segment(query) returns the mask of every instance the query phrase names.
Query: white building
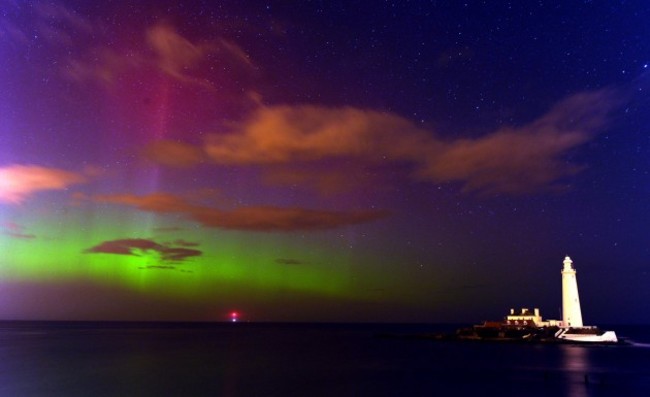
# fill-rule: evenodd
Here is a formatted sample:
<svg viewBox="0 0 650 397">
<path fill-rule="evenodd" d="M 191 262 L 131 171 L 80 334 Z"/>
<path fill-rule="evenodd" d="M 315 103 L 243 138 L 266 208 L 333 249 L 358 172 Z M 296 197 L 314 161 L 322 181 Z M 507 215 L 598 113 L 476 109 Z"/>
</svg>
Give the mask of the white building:
<svg viewBox="0 0 650 397">
<path fill-rule="evenodd" d="M 550 327 L 558 327 L 559 329 L 554 336 L 557 339 L 570 342 L 591 343 L 617 343 L 618 339 L 614 331 L 601 331 L 598 327 L 592 326 L 584 326 L 583 323 L 576 276 L 576 271 L 573 267 L 573 263 L 570 257 L 566 256 L 563 262 L 562 275 L 562 320 L 543 320 L 540 313 L 539 309 L 535 308 L 532 312 L 526 308 L 522 308 L 520 313 L 515 313 L 514 309 L 510 309 L 510 313 L 506 318 L 506 326 L 509 328 Z M 484 327 L 490 326 L 495 327 L 487 322 Z"/>
<path fill-rule="evenodd" d="M 576 328 L 583 327 L 583 323 L 576 276 L 576 271 L 572 265 L 572 261 L 569 256 L 566 256 L 563 262 L 564 267 L 561 272 L 562 276 L 562 327 L 572 327 Z"/>
<path fill-rule="evenodd" d="M 514 308 L 510 309 L 510 314 L 506 316 L 506 321 L 507 325 L 514 326 L 534 326 L 539 327 L 556 326 L 560 326 L 560 321 L 556 320 L 543 320 L 543 319 L 538 308 L 534 308 L 532 312 L 527 308 L 522 308 L 520 312 L 516 313 Z"/>
</svg>

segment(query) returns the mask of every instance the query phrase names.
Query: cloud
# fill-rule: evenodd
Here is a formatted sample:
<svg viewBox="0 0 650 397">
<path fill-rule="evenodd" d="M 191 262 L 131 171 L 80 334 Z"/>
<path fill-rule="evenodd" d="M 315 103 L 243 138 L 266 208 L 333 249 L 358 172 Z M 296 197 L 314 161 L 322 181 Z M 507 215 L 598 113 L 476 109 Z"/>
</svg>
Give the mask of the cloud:
<svg viewBox="0 0 650 397">
<path fill-rule="evenodd" d="M 86 178 L 83 175 L 66 171 L 60 169 L 29 165 L 9 165 L 11 166 L 0 167 L 0 203 L 19 204 L 31 196 L 41 191 L 52 190 L 63 190 L 72 185 L 85 182 Z"/>
<path fill-rule="evenodd" d="M 110 47 L 100 44 L 89 50 L 84 56 L 69 60 L 64 72 L 71 78 L 78 81 L 94 81 L 107 88 L 112 88 L 120 75 L 137 73 L 161 74 L 183 83 L 213 89 L 213 85 L 204 66 L 222 66 L 213 68 L 219 70 L 231 70 L 243 76 L 253 73 L 255 67 L 246 52 L 236 44 L 223 38 L 198 42 L 192 41 L 178 33 L 171 24 L 159 23 L 144 30 L 143 40 L 130 43 L 130 49 L 121 49 L 114 45 Z"/>
<path fill-rule="evenodd" d="M 184 261 L 189 258 L 202 255 L 202 251 L 194 249 L 190 249 L 182 247 L 175 247 L 170 244 L 160 244 L 152 240 L 136 238 L 137 239 L 122 239 L 105 241 L 95 246 L 85 250 L 84 253 L 97 253 L 121 255 L 136 256 L 141 256 L 147 253 L 154 253 L 158 254 L 162 262 L 176 263 Z"/>
<path fill-rule="evenodd" d="M 31 240 L 36 238 L 36 235 L 32 234 L 17 233 L 5 232 L 4 234 L 10 237 L 18 239 L 27 240 Z"/>
<path fill-rule="evenodd" d="M 195 78 L 190 76 L 187 71 L 191 70 L 204 60 L 208 54 L 214 51 L 214 45 L 207 43 L 193 43 L 180 35 L 170 26 L 166 24 L 158 24 L 147 30 L 146 35 L 147 42 L 152 48 L 156 54 L 157 58 L 156 62 L 158 66 L 162 71 L 178 80 L 204 85 L 209 85 L 208 81 Z"/>
<path fill-rule="evenodd" d="M 129 71 L 142 67 L 146 62 L 140 54 L 130 53 L 127 55 L 121 54 L 113 49 L 105 48 L 96 48 L 88 52 L 87 58 L 91 60 L 77 59 L 70 59 L 64 71 L 65 75 L 71 79 L 78 82 L 94 82 L 106 88 L 111 88 L 118 79 L 119 76 Z"/>
<path fill-rule="evenodd" d="M 168 194 L 159 193 L 143 196 L 138 196 L 129 194 L 115 195 L 97 195 L 94 199 L 99 202 L 104 202 L 120 204 L 131 206 L 146 211 L 161 213 L 174 213 L 191 212 L 193 206 L 178 197 Z"/>
<path fill-rule="evenodd" d="M 227 78 L 239 80 L 248 80 L 244 76 L 252 74 L 256 68 L 248 55 L 240 46 L 233 42 L 222 38 L 208 41 L 194 42 L 179 34 L 170 24 L 160 23 L 148 28 L 145 34 L 146 42 L 155 54 L 154 63 L 158 70 L 179 81 L 209 88 L 214 88 L 210 80 L 205 77 L 205 73 L 201 74 L 201 66 L 208 64 L 219 67 L 217 69 L 230 71 Z"/>
<path fill-rule="evenodd" d="M 353 160 L 371 166 L 400 163 L 411 165 L 411 178 L 436 183 L 459 182 L 465 191 L 472 191 L 516 194 L 555 187 L 557 181 L 580 171 L 583 167 L 565 162 L 563 157 L 570 150 L 586 143 L 605 127 L 608 113 L 617 104 L 616 95 L 611 89 L 580 93 L 559 102 L 538 119 L 519 127 L 503 127 L 482 137 L 470 139 L 444 139 L 395 114 L 347 107 L 331 108 L 316 106 L 282 106 L 260 107 L 247 119 L 231 125 L 229 130 L 219 134 L 212 134 L 206 139 L 203 150 L 213 163 L 225 165 L 301 166 L 307 163 Z M 275 173 L 269 170 L 269 179 L 284 183 L 288 178 L 286 171 Z M 304 175 L 298 172 L 294 178 L 304 179 Z"/>
<path fill-rule="evenodd" d="M 229 58 L 241 65 L 246 66 L 251 69 L 256 68 L 256 65 L 254 65 L 249 55 L 239 46 L 235 43 L 231 41 L 222 38 L 219 41 L 221 51 L 229 54 Z"/>
<path fill-rule="evenodd" d="M 106 241 L 84 251 L 86 253 L 101 253 L 123 255 L 127 255 L 140 256 L 137 251 L 141 251 L 143 252 L 151 250 L 157 250 L 160 245 L 151 240 L 143 239 L 122 239 L 120 240 L 116 240 Z"/>
<path fill-rule="evenodd" d="M 170 25 L 161 22 L 147 30 L 146 35 L 147 42 L 157 55 L 157 63 L 160 69 L 179 80 L 201 83 L 201 81 L 189 76 L 186 71 L 192 70 L 205 61 L 213 54 L 220 54 L 222 59 L 247 68 L 255 68 L 247 53 L 234 42 L 221 38 L 215 41 L 193 42 L 182 36 Z"/>
<path fill-rule="evenodd" d="M 302 230 L 322 230 L 374 221 L 388 216 L 387 211 L 370 210 L 348 211 L 349 212 L 315 210 L 299 208 L 286 208 L 266 206 L 254 207 L 242 207 L 227 211 L 209 207 L 192 204 L 178 197 L 167 194 L 154 194 L 145 196 L 125 195 L 102 195 L 94 197 L 96 201 L 128 205 L 142 210 L 160 213 L 179 213 L 207 227 L 235 230 L 268 231 L 283 231 L 288 232 Z"/>
<path fill-rule="evenodd" d="M 418 172 L 419 177 L 437 182 L 460 181 L 466 191 L 475 191 L 517 193 L 552 187 L 554 182 L 563 177 L 573 175 L 581 170 L 583 166 L 566 163 L 561 157 L 566 152 L 591 140 L 597 132 L 605 126 L 607 114 L 615 104 L 610 92 L 604 90 L 596 92 L 578 94 L 559 102 L 546 114 L 533 122 L 518 128 L 504 128 L 489 135 L 476 139 L 463 139 L 445 143 L 443 151 L 422 161 L 422 165 Z"/>
<path fill-rule="evenodd" d="M 201 149 L 189 144 L 168 140 L 158 140 L 147 146 L 144 152 L 145 156 L 156 163 L 174 167 L 187 167 L 195 165 L 199 163 L 203 160 L 204 156 Z"/>
<path fill-rule="evenodd" d="M 194 249 L 183 248 L 173 247 L 166 247 L 159 251 L 162 255 L 162 260 L 172 262 L 179 262 L 183 261 L 188 258 L 202 255 L 202 251 Z"/>
<path fill-rule="evenodd" d="M 92 22 L 82 16 L 60 4 L 52 3 L 46 3 L 42 2 L 34 5 L 37 13 L 43 20 L 47 21 L 51 29 L 53 24 L 63 25 L 72 29 L 76 32 L 88 34 L 94 30 Z"/>
<path fill-rule="evenodd" d="M 23 226 L 18 224 L 14 222 L 9 221 L 1 224 L 0 225 L 5 229 L 8 231 L 13 232 L 22 232 L 24 228 Z"/>
<path fill-rule="evenodd" d="M 3 1 L 1 6 L 5 16 L 12 15 L 17 16 L 10 23 L 8 18 L 0 18 L 0 37 L 5 36 L 16 44 L 27 45 L 31 42 L 39 42 L 44 41 L 51 45 L 61 47 L 67 47 L 73 44 L 73 37 L 91 34 L 94 29 L 93 22 L 60 4 L 53 3 L 39 2 L 32 4 L 26 4 L 15 2 Z"/>
<path fill-rule="evenodd" d="M 370 222 L 384 217 L 388 214 L 383 211 L 362 211 L 344 212 L 312 210 L 299 208 L 282 208 L 270 207 L 254 207 L 238 208 L 231 211 L 201 210 L 195 212 L 194 218 L 206 226 L 230 229 L 237 229 L 263 231 L 286 231 L 331 229 L 350 225 Z"/>
<path fill-rule="evenodd" d="M 417 127 L 406 119 L 391 113 L 358 109 L 350 107 L 332 108 L 307 105 L 285 106 L 261 107 L 246 121 L 232 125 L 231 130 L 221 134 L 214 134 L 207 138 L 204 150 L 216 164 L 281 164 L 300 161 L 313 161 L 337 157 L 347 157 L 379 160 L 388 156 L 394 160 L 411 160 L 430 146 L 439 144 L 431 139 L 428 132 Z"/>
<path fill-rule="evenodd" d="M 0 225 L 5 230 L 1 233 L 12 238 L 27 240 L 35 239 L 36 235 L 30 233 L 26 233 L 24 227 L 14 222 L 6 222 Z"/>
</svg>

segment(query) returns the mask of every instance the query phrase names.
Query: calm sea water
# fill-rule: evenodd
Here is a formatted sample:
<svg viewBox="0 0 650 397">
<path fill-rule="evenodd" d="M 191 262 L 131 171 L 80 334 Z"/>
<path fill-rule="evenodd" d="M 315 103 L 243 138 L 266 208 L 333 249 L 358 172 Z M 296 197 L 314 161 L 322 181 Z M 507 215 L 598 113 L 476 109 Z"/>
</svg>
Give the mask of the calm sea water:
<svg viewBox="0 0 650 397">
<path fill-rule="evenodd" d="M 613 327 L 619 335 L 626 336 L 632 341 L 629 345 L 608 347 L 438 341 L 379 337 L 382 333 L 407 334 L 452 330 L 453 326 L 430 325 L 324 324 L 164 324 L 106 323 L 26 323 L 0 322 L 0 396 L 468 396 L 472 395 L 531 396 L 650 396 L 650 326 Z"/>
</svg>

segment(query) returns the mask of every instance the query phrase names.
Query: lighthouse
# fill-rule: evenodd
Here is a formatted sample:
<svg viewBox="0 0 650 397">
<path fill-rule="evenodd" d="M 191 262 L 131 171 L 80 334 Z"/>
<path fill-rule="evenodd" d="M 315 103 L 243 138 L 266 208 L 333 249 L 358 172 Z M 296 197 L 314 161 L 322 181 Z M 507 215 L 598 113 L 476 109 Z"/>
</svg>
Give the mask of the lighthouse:
<svg viewBox="0 0 650 397">
<path fill-rule="evenodd" d="M 572 261 L 569 256 L 566 256 L 563 262 L 563 268 L 561 272 L 562 276 L 562 319 L 563 327 L 570 327 L 574 328 L 579 327 L 583 327 L 582 317 L 575 270 L 572 265 Z"/>
</svg>

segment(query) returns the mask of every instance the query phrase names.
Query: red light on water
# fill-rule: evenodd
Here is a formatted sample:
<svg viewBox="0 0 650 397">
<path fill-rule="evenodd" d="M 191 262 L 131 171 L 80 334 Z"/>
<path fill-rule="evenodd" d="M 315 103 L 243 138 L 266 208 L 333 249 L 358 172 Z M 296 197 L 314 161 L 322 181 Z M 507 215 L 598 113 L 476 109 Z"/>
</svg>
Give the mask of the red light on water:
<svg viewBox="0 0 650 397">
<path fill-rule="evenodd" d="M 232 322 L 234 322 L 238 321 L 239 315 L 239 313 L 235 311 L 234 311 L 230 313 L 230 318 Z"/>
</svg>

